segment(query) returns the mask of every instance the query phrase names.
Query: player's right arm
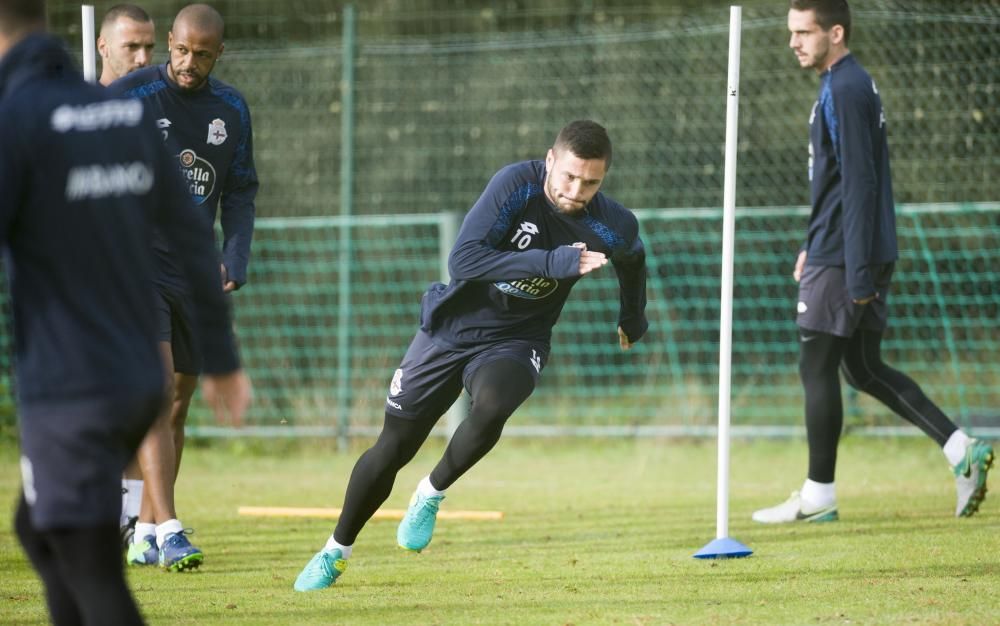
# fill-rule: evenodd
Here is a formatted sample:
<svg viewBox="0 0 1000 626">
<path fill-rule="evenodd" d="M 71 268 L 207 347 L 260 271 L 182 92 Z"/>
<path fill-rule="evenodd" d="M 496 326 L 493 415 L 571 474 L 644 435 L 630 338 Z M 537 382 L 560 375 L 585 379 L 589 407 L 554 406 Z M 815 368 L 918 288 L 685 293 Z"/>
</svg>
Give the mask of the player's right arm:
<svg viewBox="0 0 1000 626">
<path fill-rule="evenodd" d="M 502 250 L 511 230 L 529 200 L 543 193 L 541 183 L 531 173 L 531 163 L 518 163 L 504 168 L 497 173 L 466 216 L 449 258 L 449 271 L 453 279 L 468 281 L 489 281 L 536 277 L 565 278 L 575 277 L 585 272 L 581 262 L 581 250 L 572 246 L 561 246 L 553 250 L 530 249 L 521 251 Z"/>
<path fill-rule="evenodd" d="M 839 87 L 834 94 L 834 111 L 840 127 L 838 151 L 840 161 L 843 214 L 842 218 L 844 257 L 847 287 L 851 297 L 855 301 L 872 298 L 876 292 L 870 269 L 872 254 L 872 237 L 877 211 L 878 183 L 873 156 L 874 146 L 873 128 L 877 128 L 879 113 L 876 109 L 877 99 L 869 86 L 852 81 Z"/>
</svg>

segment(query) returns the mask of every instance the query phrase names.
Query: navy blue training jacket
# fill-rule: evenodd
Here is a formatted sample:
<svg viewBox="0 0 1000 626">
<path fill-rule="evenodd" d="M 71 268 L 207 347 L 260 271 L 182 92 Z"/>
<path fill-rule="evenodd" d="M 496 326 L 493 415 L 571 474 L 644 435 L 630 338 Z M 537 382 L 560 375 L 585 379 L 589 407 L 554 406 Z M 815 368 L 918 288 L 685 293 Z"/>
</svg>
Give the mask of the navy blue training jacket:
<svg viewBox="0 0 1000 626">
<path fill-rule="evenodd" d="M 631 341 L 638 341 L 646 331 L 645 254 L 635 215 L 599 191 L 578 217 L 562 214 L 551 205 L 544 194 L 545 166 L 544 161 L 528 161 L 509 165 L 498 172 L 466 216 L 449 258 L 450 285 L 433 284 L 424 296 L 420 327 L 439 345 L 450 348 L 463 348 L 506 339 L 531 339 L 549 342 L 552 330 L 571 291 L 578 280 L 580 250 L 570 245 L 585 242 L 589 250 L 607 254 L 616 270 L 620 287 L 620 309 L 618 322 Z"/>
<path fill-rule="evenodd" d="M 167 65 L 163 64 L 140 69 L 121 78 L 109 86 L 112 92 L 142 99 L 154 114 L 162 137 L 176 161 L 192 197 L 214 223 L 220 204 L 223 235 L 223 261 L 229 279 L 241 286 L 246 283 L 255 214 L 255 202 L 258 180 L 254 164 L 252 130 L 249 108 L 242 95 L 233 87 L 210 76 L 203 88 L 193 91 L 183 91 L 167 77 Z M 161 279 L 175 286 L 180 275 L 178 261 L 164 241 L 158 240 L 155 246 L 162 271 Z"/>
<path fill-rule="evenodd" d="M 206 373 L 225 373 L 239 368 L 227 306 L 219 283 L 217 259 L 209 221 L 190 203 L 174 164 L 155 135 L 154 122 L 140 101 L 115 99 L 104 88 L 86 83 L 58 39 L 38 32 L 20 41 L 0 59 L 0 237 L 12 303 L 17 391 L 20 404 L 157 392 L 163 388 L 162 362 L 157 347 L 151 242 L 153 221 L 186 260 L 184 267 L 198 310 L 196 330 L 204 352 Z"/>
<path fill-rule="evenodd" d="M 810 117 L 810 172 L 812 210 L 809 222 L 807 242 L 807 265 L 845 266 L 848 291 L 853 299 L 862 299 L 876 294 L 870 267 L 895 261 L 898 255 L 886 123 L 881 100 L 874 80 L 849 53 L 821 75 L 819 94 Z"/>
</svg>

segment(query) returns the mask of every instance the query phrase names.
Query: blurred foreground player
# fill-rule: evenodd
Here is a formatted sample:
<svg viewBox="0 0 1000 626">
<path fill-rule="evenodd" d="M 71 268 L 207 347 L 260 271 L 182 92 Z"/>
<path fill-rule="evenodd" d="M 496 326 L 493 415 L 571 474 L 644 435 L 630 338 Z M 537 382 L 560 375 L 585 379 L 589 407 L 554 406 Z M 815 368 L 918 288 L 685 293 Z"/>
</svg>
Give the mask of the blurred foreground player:
<svg viewBox="0 0 1000 626">
<path fill-rule="evenodd" d="M 206 396 L 219 411 L 241 417 L 249 400 L 249 383 L 239 366 L 226 305 L 216 279 L 210 223 L 188 202 L 175 167 L 156 138 L 152 120 L 139 101 L 112 100 L 104 89 L 86 83 L 59 41 L 45 34 L 44 0 L 0 0 L 0 235 L 13 312 L 16 381 L 23 485 L 14 524 L 18 537 L 43 582 L 53 624 L 123 625 L 143 622 L 124 580 L 119 547 L 120 475 L 161 406 L 163 392 L 161 359 L 157 351 L 152 281 L 151 224 L 155 219 L 166 237 L 192 261 L 185 265 L 198 305 L 198 328 L 206 356 Z"/>
<path fill-rule="evenodd" d="M 885 114 L 876 84 L 847 48 L 852 19 L 846 0 L 791 0 L 788 16 L 789 44 L 802 68 L 813 68 L 820 76 L 820 93 L 810 116 L 809 170 L 812 204 L 806 242 L 798 257 L 793 275 L 799 283 L 798 316 L 800 355 L 799 371 L 805 393 L 805 418 L 809 451 L 808 477 L 802 487 L 784 503 L 752 513 L 753 520 L 764 523 L 832 521 L 839 518 L 834 479 L 843 412 L 838 368 L 852 386 L 869 394 L 918 427 L 941 447 L 955 477 L 957 494 L 956 517 L 973 516 L 985 496 L 987 475 L 995 453 L 989 443 L 968 437 L 932 402 L 912 379 L 883 363 L 880 350 L 888 315 L 887 302 L 895 262 L 898 256 Z"/>
<path fill-rule="evenodd" d="M 454 403 L 464 387 L 471 396 L 471 412 L 454 433 L 439 464 L 418 485 L 396 534 L 400 547 L 418 552 L 429 544 L 444 491 L 494 447 L 508 418 L 532 393 L 549 356 L 551 333 L 574 284 L 584 275 L 612 261 L 620 284 L 618 327 L 619 346 L 626 351 L 646 333 L 645 254 L 635 215 L 599 191 L 611 163 L 613 147 L 604 128 L 589 120 L 571 122 L 560 131 L 545 160 L 516 163 L 499 170 L 467 215 L 449 258 L 450 285 L 434 284 L 424 295 L 419 330 L 392 379 L 386 400 L 384 426 L 375 444 L 360 457 L 352 472 L 339 521 L 324 548 L 309 561 L 293 585 L 300 592 L 330 587 L 345 568 L 358 533 L 390 494 L 397 472 L 412 459 L 441 415 Z"/>
</svg>

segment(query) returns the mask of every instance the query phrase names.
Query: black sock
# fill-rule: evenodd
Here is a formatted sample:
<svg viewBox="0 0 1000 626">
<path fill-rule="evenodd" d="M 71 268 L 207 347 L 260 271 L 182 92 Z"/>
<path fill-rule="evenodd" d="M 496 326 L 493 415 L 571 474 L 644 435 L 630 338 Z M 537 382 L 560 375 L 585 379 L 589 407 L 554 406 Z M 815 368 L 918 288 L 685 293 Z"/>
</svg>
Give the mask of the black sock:
<svg viewBox="0 0 1000 626">
<path fill-rule="evenodd" d="M 47 603 L 53 624 L 60 626 L 91 624 L 142 625 L 143 621 L 126 583 L 121 558 L 118 524 L 90 528 L 38 531 L 32 525 L 23 495 L 15 517 L 16 533 L 45 586 Z"/>
<path fill-rule="evenodd" d="M 345 496 L 343 508 L 334 532 L 335 541 L 345 546 L 352 545 L 365 524 L 390 495 L 397 472 L 410 461 L 426 439 L 440 415 L 430 417 L 426 419 L 408 419 L 386 413 L 383 428 L 375 444 L 363 454 L 356 463 L 351 475 Z"/>
<path fill-rule="evenodd" d="M 495 446 L 510 415 L 530 396 L 534 388 L 534 378 L 523 362 L 506 359 L 501 359 L 483 365 L 475 374 L 469 385 L 469 390 L 472 400 L 470 414 L 455 431 L 443 456 L 430 475 L 430 482 L 436 489 L 443 490 L 449 487 Z"/>
<path fill-rule="evenodd" d="M 838 445 L 843 423 L 843 412 L 838 369 L 846 340 L 832 335 L 800 329 L 800 356 L 799 371 L 805 393 L 805 418 L 809 451 L 809 461 L 808 478 L 819 483 L 834 483 Z"/>
<path fill-rule="evenodd" d="M 842 370 L 847 381 L 854 387 L 875 397 L 901 417 L 914 424 L 942 447 L 958 427 L 935 404 L 928 399 L 916 382 L 904 374 L 886 365 L 881 359 L 880 350 L 882 332 L 859 330 L 850 339 L 844 354 Z"/>
</svg>

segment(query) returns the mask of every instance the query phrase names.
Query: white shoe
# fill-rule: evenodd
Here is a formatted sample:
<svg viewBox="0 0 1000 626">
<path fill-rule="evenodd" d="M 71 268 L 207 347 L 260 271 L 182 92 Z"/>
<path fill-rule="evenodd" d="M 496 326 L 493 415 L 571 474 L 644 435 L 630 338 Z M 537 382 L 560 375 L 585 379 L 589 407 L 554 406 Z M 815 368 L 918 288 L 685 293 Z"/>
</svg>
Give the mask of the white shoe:
<svg viewBox="0 0 1000 626">
<path fill-rule="evenodd" d="M 986 495 L 987 489 L 987 475 L 994 462 L 994 452 L 991 445 L 978 439 L 972 439 L 967 447 L 965 456 L 961 462 L 952 469 L 956 479 L 957 500 L 956 517 L 969 517 L 975 514 Z"/>
<path fill-rule="evenodd" d="M 776 506 L 755 511 L 752 516 L 753 520 L 762 523 L 815 522 L 824 522 L 835 521 L 839 519 L 837 506 L 835 502 L 827 506 L 816 508 L 803 501 L 798 491 L 794 491 L 788 500 Z"/>
</svg>

